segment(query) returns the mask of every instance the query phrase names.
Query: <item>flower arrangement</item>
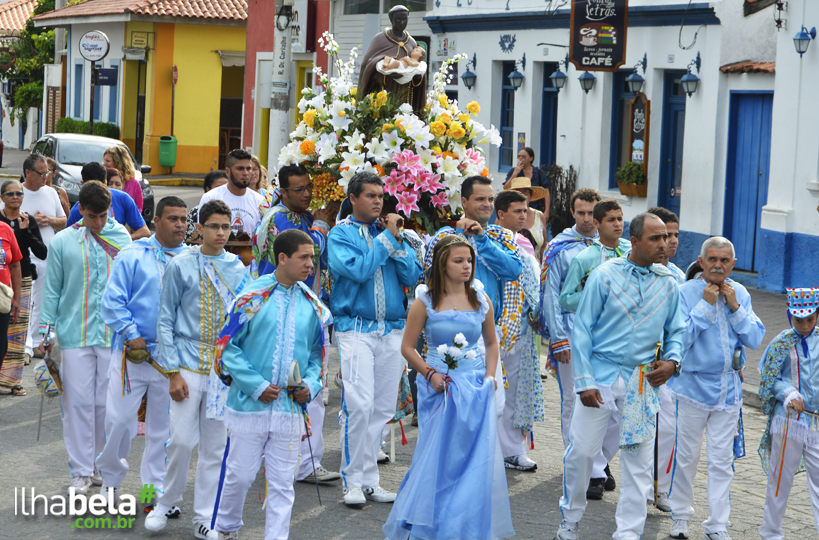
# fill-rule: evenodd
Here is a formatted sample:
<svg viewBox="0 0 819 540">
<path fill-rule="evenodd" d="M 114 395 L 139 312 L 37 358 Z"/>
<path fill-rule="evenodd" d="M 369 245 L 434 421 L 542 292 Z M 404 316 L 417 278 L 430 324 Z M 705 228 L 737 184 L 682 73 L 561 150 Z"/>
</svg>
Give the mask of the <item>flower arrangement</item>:
<svg viewBox="0 0 819 540">
<path fill-rule="evenodd" d="M 346 197 L 346 187 L 353 175 L 361 171 L 372 172 L 385 181 L 385 210 L 400 212 L 420 229 L 433 233 L 445 222 L 460 214 L 461 184 L 466 177 L 474 175 L 489 176 L 483 151 L 477 146 L 488 142 L 500 147 L 501 137 L 493 125 L 488 129 L 475 119 L 481 106 L 473 100 L 462 111 L 456 101 L 448 99 L 444 91 L 451 78 L 448 74 L 451 63 L 464 59 L 466 55 L 458 55 L 444 63 L 434 77 L 425 108 L 417 113 L 407 103 L 401 104 L 386 91 L 359 96 L 352 80 L 358 48 L 351 51 L 349 60 L 344 64 L 338 57 L 338 46 L 331 33 L 325 32 L 319 40 L 320 44 L 333 59 L 339 75 L 331 78 L 314 68 L 324 90 L 305 89 L 298 106 L 302 119 L 290 136 L 290 143 L 279 152 L 279 166 L 299 163 L 304 165 L 314 179 L 314 207 L 342 200 Z"/>
</svg>

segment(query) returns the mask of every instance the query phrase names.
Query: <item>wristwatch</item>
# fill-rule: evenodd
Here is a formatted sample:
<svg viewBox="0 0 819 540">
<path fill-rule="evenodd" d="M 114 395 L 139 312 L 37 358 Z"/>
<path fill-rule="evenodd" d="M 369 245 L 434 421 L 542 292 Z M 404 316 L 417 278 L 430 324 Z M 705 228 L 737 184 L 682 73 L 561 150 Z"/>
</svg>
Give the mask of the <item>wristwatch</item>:
<svg viewBox="0 0 819 540">
<path fill-rule="evenodd" d="M 681 371 L 681 362 L 678 360 L 672 359 L 668 361 L 670 361 L 674 363 L 675 365 L 675 374 L 679 374 Z"/>
</svg>

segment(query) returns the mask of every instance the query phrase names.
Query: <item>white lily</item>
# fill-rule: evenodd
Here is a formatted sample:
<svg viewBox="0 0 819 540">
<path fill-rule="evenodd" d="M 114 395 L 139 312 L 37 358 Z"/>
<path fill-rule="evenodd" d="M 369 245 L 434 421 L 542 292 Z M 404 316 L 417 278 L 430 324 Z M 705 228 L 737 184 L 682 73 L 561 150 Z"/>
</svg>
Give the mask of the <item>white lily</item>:
<svg viewBox="0 0 819 540">
<path fill-rule="evenodd" d="M 357 128 L 352 135 L 346 136 L 344 140 L 349 150 L 358 150 L 363 144 L 363 134 L 360 133 Z"/>
<path fill-rule="evenodd" d="M 350 152 L 342 152 L 341 155 L 344 160 L 339 167 L 347 167 L 351 169 L 357 169 L 363 166 L 365 160 L 364 155 L 357 151 Z"/>
<path fill-rule="evenodd" d="M 347 188 L 349 183 L 352 178 L 356 173 L 356 171 L 352 169 L 348 169 L 341 172 L 341 176 L 338 180 L 338 184 L 343 188 L 345 195 L 347 192 Z"/>
<path fill-rule="evenodd" d="M 392 132 L 382 134 L 382 140 L 387 149 L 388 154 L 391 155 L 401 151 L 401 146 L 402 140 L 399 134 L 399 130 L 395 130 Z"/>
<path fill-rule="evenodd" d="M 374 138 L 364 146 L 368 151 L 367 156 L 375 161 L 377 164 L 382 165 L 390 160 L 387 146 L 381 139 Z"/>
<path fill-rule="evenodd" d="M 336 147 L 338 139 L 335 133 L 325 134 L 327 133 L 321 135 L 316 145 L 316 151 L 319 157 L 319 162 L 323 164 L 325 160 L 336 155 Z"/>
</svg>

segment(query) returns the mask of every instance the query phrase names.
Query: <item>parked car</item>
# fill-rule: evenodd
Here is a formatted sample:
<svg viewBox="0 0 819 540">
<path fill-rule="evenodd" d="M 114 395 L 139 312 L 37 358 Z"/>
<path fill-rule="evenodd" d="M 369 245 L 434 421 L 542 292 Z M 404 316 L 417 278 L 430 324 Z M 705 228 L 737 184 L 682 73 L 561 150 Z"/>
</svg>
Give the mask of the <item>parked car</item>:
<svg viewBox="0 0 819 540">
<path fill-rule="evenodd" d="M 142 215 L 147 224 L 152 222 L 154 214 L 154 194 L 148 181 L 142 176 L 151 172 L 151 166 L 138 166 L 131 152 L 122 141 L 98 136 L 61 133 L 44 135 L 33 145 L 32 152 L 53 158 L 58 164 L 57 173 L 52 181 L 66 190 L 71 207 L 78 200 L 79 190 L 82 183 L 81 170 L 84 164 L 95 161 L 101 163 L 106 149 L 116 145 L 125 148 L 135 166 L 136 178 L 141 184 L 143 196 L 143 208 Z"/>
</svg>

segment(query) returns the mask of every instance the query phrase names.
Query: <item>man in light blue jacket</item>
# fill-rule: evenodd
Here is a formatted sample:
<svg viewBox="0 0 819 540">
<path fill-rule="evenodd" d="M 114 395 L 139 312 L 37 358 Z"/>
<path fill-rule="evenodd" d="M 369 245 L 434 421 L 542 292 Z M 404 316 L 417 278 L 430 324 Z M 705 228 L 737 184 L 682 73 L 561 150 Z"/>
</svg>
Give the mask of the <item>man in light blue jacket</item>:
<svg viewBox="0 0 819 540">
<path fill-rule="evenodd" d="M 264 455 L 267 488 L 265 538 L 288 538 L 291 514 L 295 498 L 294 481 L 300 464 L 299 453 L 301 437 L 310 434 L 306 405 L 321 389 L 320 373 L 323 364 L 325 327 L 333 318 L 313 291 L 303 283 L 313 269 L 314 244 L 310 237 L 302 231 L 292 229 L 280 233 L 274 243 L 274 253 L 277 264 L 275 272 L 261 277 L 244 288 L 235 303 L 217 345 L 223 367 L 216 366 L 222 376 L 232 379 L 224 417 L 231 436 L 224 483 L 214 528 L 225 538 L 237 538 L 242 524 L 242 512 L 247 491 L 254 481 Z"/>
<path fill-rule="evenodd" d="M 403 220 L 397 213 L 380 218 L 383 205 L 383 181 L 373 173 L 358 173 L 349 181 L 348 190 L 353 216 L 342 220 L 330 231 L 328 240 L 329 264 L 335 280 L 330 299 L 338 339 L 343 388 L 342 403 L 342 460 L 341 467 L 345 504 L 362 506 L 368 498 L 376 502 L 393 502 L 396 495 L 380 488 L 377 458 L 383 427 L 395 415 L 400 379 L 406 363 L 400 351 L 406 317 L 407 301 L 403 289 L 415 286 L 422 270 L 415 251 L 401 231 Z"/>
<path fill-rule="evenodd" d="M 673 519 L 670 534 L 673 538 L 688 538 L 689 521 L 694 515 L 693 483 L 701 453 L 703 437 L 707 436 L 708 491 L 709 517 L 704 523 L 705 540 L 730 540 L 727 529 L 730 512 L 730 490 L 733 477 L 734 444 L 742 401 L 741 372 L 745 348 L 756 349 L 761 345 L 766 329 L 753 310 L 750 295 L 742 285 L 728 278 L 736 262 L 734 245 L 724 237 L 711 237 L 703 243 L 699 260 L 703 268 L 703 278 L 689 281 L 680 287 L 682 313 L 686 323 L 685 353 L 679 378 L 669 382 L 668 389 L 675 402 L 677 423 L 676 448 L 669 500 Z"/>
<path fill-rule="evenodd" d="M 136 417 L 143 398 L 147 394 L 145 446 L 140 472 L 141 484 L 153 484 L 161 492 L 165 470 L 165 446 L 169 433 L 169 408 L 168 380 L 147 362 L 137 364 L 127 360 L 123 351 L 126 347 L 131 350 L 147 350 L 160 365 L 162 357 L 157 342 L 157 306 L 160 296 L 161 281 L 168 261 L 185 249 L 182 244 L 186 226 L 186 205 L 178 197 L 166 197 L 159 201 L 154 220 L 156 231 L 154 236 L 137 240 L 121 251 L 116 260 L 103 296 L 101 310 L 103 320 L 114 333 L 106 403 L 105 446 L 95 461 L 104 481 L 102 492 L 113 489 L 116 501 L 119 488 L 129 469 L 127 461 L 132 439 L 137 435 Z"/>
</svg>

